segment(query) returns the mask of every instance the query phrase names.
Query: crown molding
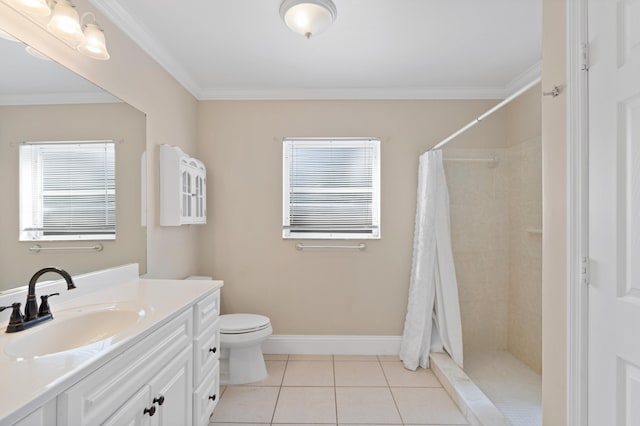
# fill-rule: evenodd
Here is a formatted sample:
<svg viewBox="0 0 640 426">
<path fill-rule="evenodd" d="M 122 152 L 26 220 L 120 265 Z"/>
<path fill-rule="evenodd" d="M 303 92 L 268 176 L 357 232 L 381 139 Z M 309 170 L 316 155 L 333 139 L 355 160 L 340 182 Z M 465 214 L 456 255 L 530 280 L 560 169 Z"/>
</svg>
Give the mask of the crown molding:
<svg viewBox="0 0 640 426">
<path fill-rule="evenodd" d="M 171 54 L 149 34 L 148 30 L 143 27 L 126 11 L 116 1 L 104 0 L 89 0 L 91 4 L 95 7 L 131 39 L 135 43 L 150 56 L 167 72 L 174 78 L 189 92 L 196 98 L 201 91 L 200 87 L 194 81 L 187 70 L 175 60 Z"/>
<path fill-rule="evenodd" d="M 277 90 L 259 89 L 252 90 L 242 89 L 212 89 L 204 90 L 197 96 L 198 100 L 440 100 L 473 99 L 500 99 L 505 97 L 505 90 L 501 88 L 464 87 L 460 88 L 338 88 L 316 89 L 281 89 Z"/>
<path fill-rule="evenodd" d="M 514 78 L 506 85 L 504 89 L 505 93 L 505 98 L 518 90 L 522 87 L 534 80 L 541 77 L 542 65 L 541 61 L 539 61 L 518 75 Z"/>
<path fill-rule="evenodd" d="M 0 106 L 47 105 L 80 104 L 93 104 L 116 103 L 122 103 L 123 101 L 105 92 L 80 92 L 76 93 L 63 92 L 59 93 L 22 94 L 0 95 Z"/>
</svg>

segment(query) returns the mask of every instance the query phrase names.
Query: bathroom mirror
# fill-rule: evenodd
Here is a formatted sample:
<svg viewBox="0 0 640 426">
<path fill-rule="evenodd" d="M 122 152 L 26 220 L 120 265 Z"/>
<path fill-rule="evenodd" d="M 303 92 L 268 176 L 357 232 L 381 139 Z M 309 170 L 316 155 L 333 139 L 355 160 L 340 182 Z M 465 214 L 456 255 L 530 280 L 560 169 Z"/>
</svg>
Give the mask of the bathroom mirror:
<svg viewBox="0 0 640 426">
<path fill-rule="evenodd" d="M 73 275 L 133 262 L 140 263 L 140 273 L 146 272 L 146 228 L 142 225 L 144 188 L 143 177 L 146 173 L 146 115 L 57 63 L 34 52 L 29 53 L 23 43 L 0 32 L 0 53 L 4 66 L 0 67 L 0 199 L 2 203 L 0 218 L 0 292 L 25 285 L 34 272 L 45 266 L 59 266 Z M 105 241 L 19 241 L 19 148 L 21 143 L 37 141 L 76 141 L 81 140 L 107 140 L 115 142 L 116 162 L 116 239 Z"/>
</svg>

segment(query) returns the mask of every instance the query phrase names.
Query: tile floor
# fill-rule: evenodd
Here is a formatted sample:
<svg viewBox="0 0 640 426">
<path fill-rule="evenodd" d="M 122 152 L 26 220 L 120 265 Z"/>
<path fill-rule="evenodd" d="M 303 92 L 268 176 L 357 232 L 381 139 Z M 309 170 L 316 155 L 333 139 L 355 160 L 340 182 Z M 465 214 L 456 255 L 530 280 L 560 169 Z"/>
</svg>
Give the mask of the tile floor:
<svg viewBox="0 0 640 426">
<path fill-rule="evenodd" d="M 221 387 L 221 398 L 211 418 L 211 426 L 308 424 L 339 425 L 355 424 L 364 425 L 468 425 L 467 421 L 435 376 L 430 370 L 419 369 L 415 373 L 405 369 L 397 357 L 321 355 L 265 355 L 269 375 L 265 381 L 244 385 Z"/>
</svg>

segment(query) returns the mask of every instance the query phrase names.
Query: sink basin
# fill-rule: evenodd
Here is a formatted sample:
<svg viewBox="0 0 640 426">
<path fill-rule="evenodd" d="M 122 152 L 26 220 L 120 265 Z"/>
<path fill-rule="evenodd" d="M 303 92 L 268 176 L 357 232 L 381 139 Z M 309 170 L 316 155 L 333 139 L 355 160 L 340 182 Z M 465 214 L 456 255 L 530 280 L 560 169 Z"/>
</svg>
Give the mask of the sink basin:
<svg viewBox="0 0 640 426">
<path fill-rule="evenodd" d="M 109 345 L 112 337 L 124 331 L 139 321 L 145 316 L 146 310 L 140 306 L 124 304 L 108 304 L 72 309 L 55 313 L 53 320 L 37 326 L 27 334 L 20 336 L 5 346 L 5 354 L 16 357 L 38 357 L 63 352 L 80 348 L 95 349 Z"/>
</svg>

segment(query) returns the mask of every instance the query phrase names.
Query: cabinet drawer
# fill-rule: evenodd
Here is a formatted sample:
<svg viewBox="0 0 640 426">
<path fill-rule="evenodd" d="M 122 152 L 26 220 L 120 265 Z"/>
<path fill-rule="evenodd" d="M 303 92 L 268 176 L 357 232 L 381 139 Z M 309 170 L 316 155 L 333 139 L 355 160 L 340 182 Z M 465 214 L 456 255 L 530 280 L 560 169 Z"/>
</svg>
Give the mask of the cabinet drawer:
<svg viewBox="0 0 640 426">
<path fill-rule="evenodd" d="M 193 310 L 188 310 L 131 348 L 58 396 L 58 418 L 61 424 L 72 424 L 93 425 L 102 423 L 137 392 L 158 371 L 178 354 L 192 344 L 193 328 Z"/>
<path fill-rule="evenodd" d="M 214 322 L 219 315 L 220 311 L 220 291 L 216 290 L 215 292 L 196 304 L 195 309 L 195 336 L 198 337 L 202 335 Z"/>
<path fill-rule="evenodd" d="M 219 363 L 216 363 L 215 367 L 211 370 L 194 393 L 193 404 L 194 426 L 205 426 L 209 424 L 209 418 L 220 398 L 219 391 Z"/>
<path fill-rule="evenodd" d="M 220 354 L 220 346 L 219 319 L 216 319 L 214 323 L 199 338 L 194 341 L 194 351 L 195 355 L 194 372 L 194 383 L 197 385 L 213 368 L 217 362 Z"/>
</svg>

